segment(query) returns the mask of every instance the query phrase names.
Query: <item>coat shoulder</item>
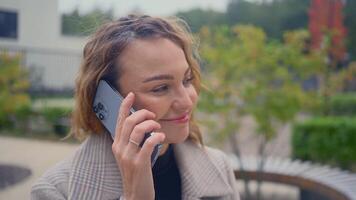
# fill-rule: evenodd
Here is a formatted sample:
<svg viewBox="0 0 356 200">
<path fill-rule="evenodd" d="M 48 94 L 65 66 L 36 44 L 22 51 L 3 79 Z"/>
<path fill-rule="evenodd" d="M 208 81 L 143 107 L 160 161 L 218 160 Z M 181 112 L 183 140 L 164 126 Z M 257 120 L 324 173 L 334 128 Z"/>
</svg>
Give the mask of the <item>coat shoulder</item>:
<svg viewBox="0 0 356 200">
<path fill-rule="evenodd" d="M 226 153 L 218 149 L 210 147 L 205 147 L 205 149 L 207 153 L 211 160 L 219 166 L 220 167 L 218 168 L 223 167 L 227 168 L 232 166 L 231 165 L 227 155 L 226 154 Z"/>
<path fill-rule="evenodd" d="M 222 151 L 221 150 L 209 147 L 205 147 L 207 153 L 210 158 L 215 165 L 221 172 L 221 173 L 225 175 L 225 179 L 229 184 L 234 192 L 230 196 L 226 197 L 226 199 L 237 200 L 241 199 L 240 198 L 239 192 L 237 187 L 237 183 L 232 165 L 230 160 L 226 154 Z"/>
<path fill-rule="evenodd" d="M 57 200 L 62 199 L 67 199 L 68 189 L 68 185 L 71 167 L 72 167 L 71 163 L 73 158 L 71 157 L 61 161 L 54 166 L 47 170 L 33 185 L 31 191 L 31 199 L 53 199 Z"/>
</svg>

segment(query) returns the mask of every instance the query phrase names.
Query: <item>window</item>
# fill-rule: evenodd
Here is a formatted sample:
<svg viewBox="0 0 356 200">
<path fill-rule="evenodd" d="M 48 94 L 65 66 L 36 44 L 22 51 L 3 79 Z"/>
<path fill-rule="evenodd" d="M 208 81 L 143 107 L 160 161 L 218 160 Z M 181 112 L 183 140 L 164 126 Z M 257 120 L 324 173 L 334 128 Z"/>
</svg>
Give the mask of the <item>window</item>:
<svg viewBox="0 0 356 200">
<path fill-rule="evenodd" d="M 17 26 L 18 22 L 18 17 L 16 12 L 15 12 L 0 10 L 0 37 L 15 39 L 17 39 L 18 35 L 18 30 Z"/>
</svg>

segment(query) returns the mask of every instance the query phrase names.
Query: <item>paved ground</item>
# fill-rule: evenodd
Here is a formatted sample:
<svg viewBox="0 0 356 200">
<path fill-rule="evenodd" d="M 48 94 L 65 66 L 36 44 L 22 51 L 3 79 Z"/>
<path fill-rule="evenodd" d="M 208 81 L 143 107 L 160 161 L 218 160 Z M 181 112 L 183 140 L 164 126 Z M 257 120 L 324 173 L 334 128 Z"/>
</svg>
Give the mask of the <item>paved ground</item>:
<svg viewBox="0 0 356 200">
<path fill-rule="evenodd" d="M 78 145 L 73 144 L 69 144 L 61 142 L 54 142 L 42 141 L 26 139 L 15 138 L 0 136 L 0 164 L 11 164 L 20 166 L 28 168 L 32 171 L 32 175 L 19 183 L 8 187 L 3 190 L 0 190 L 0 199 L 13 200 L 29 199 L 29 195 L 31 187 L 35 180 L 41 176 L 44 172 L 48 168 L 53 165 L 60 160 L 71 154 Z"/>
<path fill-rule="evenodd" d="M 0 136 L 0 164 L 13 164 L 31 169 L 32 175 L 23 181 L 12 186 L 8 187 L 4 190 L 0 190 L 0 199 L 29 199 L 29 194 L 31 187 L 35 180 L 43 174 L 45 170 L 72 153 L 78 145 L 61 142 L 54 142 L 25 139 L 15 138 Z M 244 133 L 237 136 L 238 143 L 242 147 L 241 152 L 249 155 L 257 153 L 257 145 L 260 139 L 259 137 L 252 133 L 253 131 L 253 125 L 250 119 L 246 118 L 244 128 L 239 132 Z M 298 199 L 298 191 L 296 188 L 272 184 L 263 184 L 262 189 L 265 199 L 282 200 L 294 200 Z M 289 138 L 290 134 L 287 127 L 283 127 L 279 132 L 277 138 L 268 146 L 266 151 L 268 155 L 272 155 L 286 157 L 290 155 Z M 243 184 L 239 181 L 238 187 L 241 192 L 244 189 Z M 256 183 L 250 183 L 252 190 L 256 189 Z M 224 148 L 225 151 L 229 151 L 229 147 Z"/>
</svg>

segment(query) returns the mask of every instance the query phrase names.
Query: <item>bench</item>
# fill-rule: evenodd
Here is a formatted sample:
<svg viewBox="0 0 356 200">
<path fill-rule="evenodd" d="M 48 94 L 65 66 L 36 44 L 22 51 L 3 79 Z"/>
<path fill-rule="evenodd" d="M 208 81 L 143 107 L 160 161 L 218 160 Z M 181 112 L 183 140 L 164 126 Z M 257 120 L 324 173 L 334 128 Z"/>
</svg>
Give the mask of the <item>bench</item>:
<svg viewBox="0 0 356 200">
<path fill-rule="evenodd" d="M 241 170 L 241 166 L 239 161 L 236 156 L 231 156 L 236 179 L 247 180 L 264 181 L 285 184 L 294 186 L 300 188 L 300 198 L 304 200 L 311 199 L 326 199 L 349 200 L 356 200 L 356 174 L 341 170 L 337 168 L 331 168 L 331 167 L 298 160 L 293 160 L 285 158 L 269 157 L 265 158 L 263 170 L 258 170 L 258 163 L 260 162 L 260 158 L 249 156 L 241 158 L 244 170 Z"/>
</svg>

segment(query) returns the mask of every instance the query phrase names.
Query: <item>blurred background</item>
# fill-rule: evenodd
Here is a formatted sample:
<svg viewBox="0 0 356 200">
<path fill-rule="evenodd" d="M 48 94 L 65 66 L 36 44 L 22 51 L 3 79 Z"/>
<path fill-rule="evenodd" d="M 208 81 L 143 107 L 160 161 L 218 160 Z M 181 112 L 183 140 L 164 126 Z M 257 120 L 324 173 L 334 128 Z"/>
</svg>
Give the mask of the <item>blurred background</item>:
<svg viewBox="0 0 356 200">
<path fill-rule="evenodd" d="M 31 185 L 49 167 L 72 153 L 79 144 L 74 138 L 62 139 L 67 135 L 70 125 L 70 114 L 74 104 L 73 97 L 74 82 L 81 61 L 82 49 L 89 35 L 105 22 L 116 19 L 129 13 L 146 14 L 165 17 L 176 16 L 186 20 L 197 41 L 202 71 L 202 81 L 206 87 L 201 93 L 197 113 L 206 144 L 222 149 L 241 166 L 242 157 L 260 158 L 259 169 L 263 169 L 264 160 L 271 158 L 317 163 L 321 166 L 328 166 L 355 173 L 356 167 L 356 0 L 189 0 L 171 1 L 155 0 L 151 1 L 135 0 L 130 1 L 108 0 L 0 0 L 0 199 L 28 199 Z M 303 199 L 299 188 L 290 185 L 237 180 L 243 199 Z"/>
</svg>

